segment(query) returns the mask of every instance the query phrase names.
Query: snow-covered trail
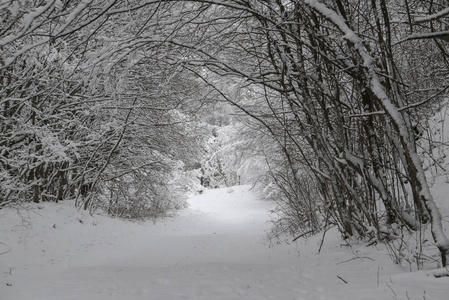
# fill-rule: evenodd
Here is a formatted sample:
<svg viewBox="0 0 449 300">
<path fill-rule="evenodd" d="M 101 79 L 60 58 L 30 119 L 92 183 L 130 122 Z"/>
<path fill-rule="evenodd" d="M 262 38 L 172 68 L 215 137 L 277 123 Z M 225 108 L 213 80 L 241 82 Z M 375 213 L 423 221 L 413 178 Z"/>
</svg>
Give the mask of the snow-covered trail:
<svg viewBox="0 0 449 300">
<path fill-rule="evenodd" d="M 281 245 L 270 248 L 264 241 L 264 232 L 268 227 L 268 211 L 274 204 L 257 200 L 246 185 L 225 189 L 209 190 L 189 198 L 190 207 L 174 218 L 169 218 L 153 223 L 138 224 L 99 216 L 93 216 L 77 211 L 69 204 L 47 204 L 35 207 L 27 213 L 10 210 L 0 210 L 0 254 L 6 249 L 10 251 L 0 256 L 0 300 L 55 300 L 74 299 L 91 300 L 121 299 L 125 300 L 218 299 L 271 299 L 276 300 L 299 299 L 447 299 L 448 278 L 436 280 L 423 273 L 405 273 L 397 266 L 393 265 L 385 252 L 361 245 L 352 251 L 343 245 L 337 233 L 329 231 L 321 254 L 316 254 L 321 235 L 296 245 Z"/>
<path fill-rule="evenodd" d="M 109 227 L 112 232 L 105 232 L 90 236 L 81 232 L 79 238 L 98 239 L 82 244 L 75 242 L 71 239 L 67 248 L 72 244 L 78 251 L 63 250 L 71 253 L 63 257 L 56 255 L 55 261 L 46 266 L 44 254 L 40 257 L 43 265 L 28 263 L 14 268 L 9 279 L 11 286 L 4 288 L 4 294 L 0 298 L 5 300 L 96 299 L 277 299 L 312 299 L 300 297 L 306 295 L 304 287 L 306 280 L 300 276 L 288 277 L 282 276 L 286 282 L 279 281 L 278 275 L 283 273 L 287 264 L 298 256 L 294 247 L 281 247 L 271 248 L 263 244 L 264 229 L 268 228 L 268 210 L 270 203 L 257 201 L 247 187 L 237 187 L 230 189 L 210 190 L 189 199 L 190 207 L 175 218 L 144 225 L 128 224 L 130 228 Z M 97 226 L 108 226 L 103 223 Z M 60 225 L 56 224 L 56 231 Z M 51 249 L 43 251 L 49 253 Z"/>
</svg>

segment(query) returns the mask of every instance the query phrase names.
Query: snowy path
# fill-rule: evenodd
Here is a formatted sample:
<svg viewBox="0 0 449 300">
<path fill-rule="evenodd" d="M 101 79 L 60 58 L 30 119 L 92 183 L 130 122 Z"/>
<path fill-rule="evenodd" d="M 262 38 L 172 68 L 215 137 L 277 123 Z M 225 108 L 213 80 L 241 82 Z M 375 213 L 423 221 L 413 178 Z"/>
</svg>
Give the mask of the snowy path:
<svg viewBox="0 0 449 300">
<path fill-rule="evenodd" d="M 340 245 L 338 236 L 330 237 L 321 254 L 316 254 L 318 239 L 300 246 L 300 256 L 295 245 L 283 245 L 272 248 L 263 243 L 264 231 L 269 225 L 267 211 L 272 204 L 256 200 L 248 188 L 243 186 L 230 189 L 212 190 L 190 198 L 190 207 L 175 218 L 152 223 L 138 224 L 96 216 L 82 215 L 69 206 L 47 205 L 37 213 L 31 212 L 26 217 L 22 214 L 19 221 L 29 225 L 16 225 L 9 229 L 3 227 L 14 222 L 13 213 L 0 212 L 0 233 L 5 245 L 10 245 L 11 251 L 0 256 L 0 300 L 127 299 L 165 300 L 178 299 L 276 299 L 409 299 L 443 299 L 449 281 L 435 282 L 434 278 L 426 279 L 425 275 L 407 277 L 406 274 L 394 277 L 398 270 L 396 266 L 392 266 L 388 257 L 378 257 L 380 254 L 358 252 L 361 259 L 355 259 L 352 253 Z M 345 284 L 337 275 L 347 280 L 350 284 Z M 367 247 L 356 251 L 371 251 Z"/>
<path fill-rule="evenodd" d="M 71 239 L 65 248 L 78 247 L 78 251 L 66 250 L 71 254 L 60 257 L 55 253 L 56 258 L 46 267 L 44 254 L 34 260 L 42 261 L 42 265 L 30 262 L 13 269 L 9 279 L 11 286 L 5 289 L 4 300 L 97 299 L 288 299 L 295 299 L 303 294 L 299 277 L 289 279 L 284 283 L 276 280 L 276 274 L 284 272 L 278 263 L 298 256 L 292 247 L 285 248 L 281 251 L 274 251 L 262 243 L 267 219 L 268 203 L 255 200 L 253 195 L 247 191 L 247 187 L 235 187 L 236 191 L 229 189 L 207 191 L 190 199 L 190 207 L 177 218 L 160 221 L 155 225 L 151 224 L 142 225 L 128 224 L 130 228 L 120 228 L 116 225 L 101 224 L 96 227 L 109 226 L 111 232 L 102 231 L 91 235 L 81 232 L 79 238 L 91 239 L 90 243 L 75 242 Z M 31 253 L 34 249 L 24 249 Z M 42 251 L 49 253 L 52 249 Z"/>
</svg>

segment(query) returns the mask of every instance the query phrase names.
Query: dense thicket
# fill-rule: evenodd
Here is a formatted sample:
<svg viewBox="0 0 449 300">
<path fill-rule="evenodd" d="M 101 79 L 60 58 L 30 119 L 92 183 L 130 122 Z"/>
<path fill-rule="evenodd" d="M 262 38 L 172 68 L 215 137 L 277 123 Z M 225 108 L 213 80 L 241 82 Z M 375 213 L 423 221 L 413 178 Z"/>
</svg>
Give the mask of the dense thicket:
<svg viewBox="0 0 449 300">
<path fill-rule="evenodd" d="M 185 186 L 180 174 L 186 164 L 196 160 L 199 144 L 194 125 L 184 126 L 194 109 L 191 99 L 198 101 L 203 97 L 197 84 L 181 75 L 176 66 L 162 62 L 167 56 L 162 47 L 130 48 L 126 45 L 147 17 L 145 10 L 123 13 L 130 3 L 98 1 L 49 1 L 43 4 L 32 1 L 1 1 L 0 28 L 0 205 L 23 201 L 57 201 L 65 199 L 74 199 L 85 208 L 101 206 L 113 215 L 135 218 L 158 215 L 181 205 Z M 158 26 L 152 26 L 154 34 Z"/>
</svg>

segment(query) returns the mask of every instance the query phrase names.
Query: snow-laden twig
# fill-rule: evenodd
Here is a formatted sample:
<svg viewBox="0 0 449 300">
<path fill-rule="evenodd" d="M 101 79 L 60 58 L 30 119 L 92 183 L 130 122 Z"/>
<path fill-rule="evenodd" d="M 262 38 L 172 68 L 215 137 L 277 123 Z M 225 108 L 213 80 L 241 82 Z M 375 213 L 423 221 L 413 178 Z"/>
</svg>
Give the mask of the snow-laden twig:
<svg viewBox="0 0 449 300">
<path fill-rule="evenodd" d="M 39 25 L 36 25 L 30 29 L 34 20 L 40 16 L 52 7 L 55 1 L 55 0 L 51 1 L 49 1 L 45 6 L 41 6 L 23 16 L 23 21 L 22 30 L 18 33 L 14 35 L 9 35 L 4 37 L 0 39 L 0 46 L 3 46 L 16 40 L 22 38 L 25 34 L 26 36 L 27 32 L 35 30 L 38 26 Z"/>
<path fill-rule="evenodd" d="M 431 15 L 423 16 L 419 16 L 414 18 L 414 23 L 420 23 L 432 21 L 440 19 L 448 15 L 449 15 L 449 7 Z"/>
<path fill-rule="evenodd" d="M 449 42 L 449 31 L 438 31 L 440 32 L 422 33 L 414 33 L 403 39 L 395 43 L 395 45 L 402 43 L 406 41 L 413 40 L 426 39 L 439 38 L 448 42 Z"/>
</svg>

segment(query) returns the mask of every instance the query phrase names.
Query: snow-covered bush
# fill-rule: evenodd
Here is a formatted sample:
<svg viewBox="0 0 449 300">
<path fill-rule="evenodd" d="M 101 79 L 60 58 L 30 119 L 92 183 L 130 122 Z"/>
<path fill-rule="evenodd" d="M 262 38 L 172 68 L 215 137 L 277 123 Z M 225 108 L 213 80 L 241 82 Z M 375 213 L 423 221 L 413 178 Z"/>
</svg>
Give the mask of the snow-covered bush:
<svg viewBox="0 0 449 300">
<path fill-rule="evenodd" d="M 104 0 L 83 1 L 34 3 L 27 1 L 15 1 L 13 6 L 7 5 L 10 1 L 0 4 L 0 110 L 0 206 L 22 201 L 57 201 L 76 198 L 77 205 L 87 208 L 102 207 L 112 214 L 132 217 L 157 216 L 184 205 L 185 182 L 181 183 L 182 165 L 197 160 L 199 142 L 193 125 L 188 126 L 190 115 L 196 108 L 191 105 L 192 99 L 198 102 L 202 97 L 200 87 L 181 75 L 179 67 L 162 63 L 160 49 L 131 51 L 117 40 L 132 37 L 141 19 L 147 17 L 146 7 L 126 15 L 105 15 L 110 7 L 104 8 Z M 114 3 L 114 10 L 132 4 Z M 157 31 L 158 26 L 148 26 Z"/>
</svg>

